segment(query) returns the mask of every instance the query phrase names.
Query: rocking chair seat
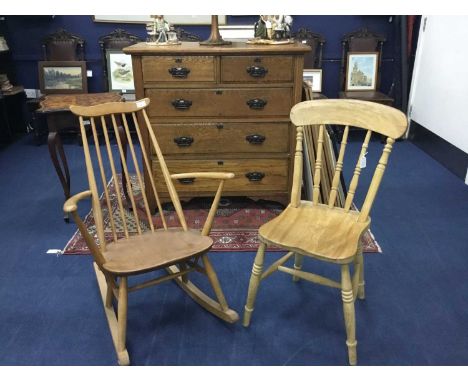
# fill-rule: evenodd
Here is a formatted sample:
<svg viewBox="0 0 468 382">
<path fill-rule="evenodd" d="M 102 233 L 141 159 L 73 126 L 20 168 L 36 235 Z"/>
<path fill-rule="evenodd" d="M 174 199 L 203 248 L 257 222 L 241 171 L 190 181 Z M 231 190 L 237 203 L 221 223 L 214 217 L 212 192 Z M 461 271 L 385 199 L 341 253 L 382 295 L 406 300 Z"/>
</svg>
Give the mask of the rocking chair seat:
<svg viewBox="0 0 468 382">
<path fill-rule="evenodd" d="M 370 217 L 363 223 L 357 221 L 360 212 L 351 210 L 346 212 L 341 208 L 333 208 L 323 205 L 314 205 L 309 201 L 301 201 L 300 207 L 296 208 L 289 206 L 277 217 L 259 228 L 260 239 L 265 243 L 281 247 L 285 247 L 291 251 L 311 256 L 327 261 L 338 263 L 346 263 L 351 261 L 357 252 L 360 238 L 370 225 Z"/>
<path fill-rule="evenodd" d="M 200 255 L 209 251 L 214 241 L 209 236 L 201 236 L 198 231 L 184 231 L 180 229 L 170 229 L 168 230 L 158 230 L 140 235 L 131 236 L 106 245 L 106 251 L 102 253 L 106 261 L 103 265 L 104 270 L 116 275 L 128 275 L 141 273 L 160 268 L 166 267 L 190 258 L 196 255 Z"/>
</svg>

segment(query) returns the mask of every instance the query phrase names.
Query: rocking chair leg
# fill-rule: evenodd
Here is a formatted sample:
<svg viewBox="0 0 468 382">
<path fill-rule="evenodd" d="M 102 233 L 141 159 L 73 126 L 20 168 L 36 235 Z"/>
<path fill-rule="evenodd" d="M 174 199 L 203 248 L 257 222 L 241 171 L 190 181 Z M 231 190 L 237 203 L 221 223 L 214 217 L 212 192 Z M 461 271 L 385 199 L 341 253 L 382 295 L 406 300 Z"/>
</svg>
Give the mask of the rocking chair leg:
<svg viewBox="0 0 468 382">
<path fill-rule="evenodd" d="M 303 255 L 301 255 L 297 253 L 295 253 L 295 257 L 294 268 L 296 270 L 300 270 L 302 269 L 303 259 Z M 293 281 L 295 282 L 299 281 L 300 278 L 296 276 L 293 276 Z"/>
<path fill-rule="evenodd" d="M 106 276 L 106 283 L 107 287 L 106 296 L 105 306 L 108 308 L 111 308 L 114 295 L 114 291 L 115 283 L 114 279 L 110 276 Z"/>
<path fill-rule="evenodd" d="M 120 282 L 119 289 L 118 314 L 118 331 L 117 352 L 119 360 L 119 365 L 125 364 L 127 352 L 125 344 L 126 340 L 127 313 L 127 304 L 128 296 L 127 281 L 127 277 L 122 277 Z"/>
<path fill-rule="evenodd" d="M 218 301 L 223 311 L 228 311 L 228 306 L 227 302 L 223 293 L 217 276 L 209 259 L 206 254 L 202 256 L 202 259 L 208 279 L 214 291 Z"/>
<path fill-rule="evenodd" d="M 182 271 L 186 270 L 187 268 L 186 264 L 184 263 L 180 263 L 179 265 L 179 269 Z M 185 283 L 187 283 L 188 279 L 188 274 L 185 274 L 181 276 L 182 281 Z"/>
<path fill-rule="evenodd" d="M 121 328 L 120 326 L 121 322 L 126 322 L 126 316 L 124 320 L 120 321 L 120 313 L 118 321 L 114 310 L 111 303 L 111 305 L 106 307 L 108 287 L 107 281 L 104 274 L 99 268 L 95 262 L 94 267 L 99 288 L 105 312 L 115 349 L 116 350 L 120 366 L 121 365 L 129 365 L 130 363 L 128 352 L 125 348 L 125 338 L 123 342 L 124 346 L 123 350 L 120 350 L 120 332 Z M 127 306 L 127 300 L 126 295 L 121 301 L 125 300 L 125 306 Z M 123 304 L 121 307 L 119 302 L 119 309 L 123 309 Z M 123 288 L 122 291 L 123 294 Z M 124 333 L 125 336 L 125 330 Z"/>
<path fill-rule="evenodd" d="M 356 349 L 357 343 L 355 333 L 355 311 L 353 295 L 352 288 L 352 284 L 350 275 L 349 266 L 346 264 L 341 266 L 341 276 L 342 294 L 344 317 L 347 336 L 348 356 L 350 365 L 357 365 L 357 354 Z"/>
<path fill-rule="evenodd" d="M 243 326 L 248 327 L 250 323 L 251 316 L 254 309 L 254 307 L 256 296 L 261 279 L 261 274 L 262 274 L 265 252 L 266 244 L 261 242 L 255 258 L 252 270 L 252 272 L 249 284 L 247 300 L 245 306 L 243 322 Z"/>
</svg>

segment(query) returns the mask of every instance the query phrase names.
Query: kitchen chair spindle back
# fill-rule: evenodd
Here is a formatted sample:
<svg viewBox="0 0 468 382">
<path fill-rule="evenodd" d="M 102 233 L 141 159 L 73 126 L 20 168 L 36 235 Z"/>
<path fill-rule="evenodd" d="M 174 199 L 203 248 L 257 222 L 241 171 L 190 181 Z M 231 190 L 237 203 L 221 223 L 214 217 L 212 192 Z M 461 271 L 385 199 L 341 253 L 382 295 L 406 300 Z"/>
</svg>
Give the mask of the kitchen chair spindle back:
<svg viewBox="0 0 468 382">
<path fill-rule="evenodd" d="M 356 100 L 330 100 L 303 101 L 293 107 L 290 114 L 291 120 L 297 128 L 297 134 L 291 202 L 279 216 L 259 228 L 260 245 L 254 262 L 249 287 L 243 322 L 244 326 L 249 326 L 259 285 L 261 281 L 276 271 L 281 271 L 292 275 L 295 282 L 301 279 L 336 288 L 341 289 L 346 328 L 349 364 L 357 364 L 354 303 L 356 298 L 364 299 L 364 269 L 362 253 L 361 238 L 370 225 L 370 212 L 384 173 L 395 140 L 403 135 L 407 127 L 407 120 L 405 115 L 396 109 L 376 103 Z M 324 134 L 324 128 L 326 124 L 343 126 L 344 130 L 328 200 L 326 204 L 319 203 Z M 358 186 L 361 169 L 361 161 L 367 151 L 372 132 L 376 132 L 388 137 L 381 156 L 375 170 L 360 212 L 352 209 L 354 196 Z M 366 131 L 364 140 L 350 183 L 344 207 L 335 206 L 350 127 L 357 127 Z M 301 188 L 303 161 L 303 126 L 310 126 L 319 130 L 313 181 L 313 192 L 312 201 L 301 200 Z M 301 270 L 304 256 L 341 265 L 341 282 Z M 273 245 L 284 249 L 289 252 L 263 271 L 266 245 Z M 294 255 L 294 268 L 283 266 Z M 351 280 L 349 265 L 353 261 L 355 265 L 353 276 Z"/>
</svg>

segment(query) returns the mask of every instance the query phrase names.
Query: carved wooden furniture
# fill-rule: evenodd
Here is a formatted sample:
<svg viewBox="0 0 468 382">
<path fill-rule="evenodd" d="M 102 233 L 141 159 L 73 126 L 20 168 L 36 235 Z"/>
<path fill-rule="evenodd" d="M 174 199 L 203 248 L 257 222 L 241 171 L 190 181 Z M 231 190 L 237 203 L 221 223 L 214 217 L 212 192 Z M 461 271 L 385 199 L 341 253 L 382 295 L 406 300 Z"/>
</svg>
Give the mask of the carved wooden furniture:
<svg viewBox="0 0 468 382">
<path fill-rule="evenodd" d="M 321 34 L 315 33 L 311 31 L 307 28 L 300 28 L 298 31 L 293 33 L 292 36 L 295 39 L 310 46 L 312 50 L 304 56 L 304 69 L 318 69 L 322 68 L 322 59 L 323 47 L 326 40 L 324 38 Z"/>
<path fill-rule="evenodd" d="M 62 28 L 43 38 L 42 41 L 43 61 L 84 61 L 84 40 L 80 37 L 69 32 Z M 49 133 L 49 150 L 51 140 L 50 133 L 56 130 L 65 131 L 78 131 L 75 118 L 71 118 L 71 113 L 60 113 L 47 119 L 47 123 L 53 119 L 53 125 L 48 127 Z M 35 110 L 33 120 L 35 130 L 37 131 L 39 124 L 41 118 L 44 114 L 43 110 Z M 55 97 L 51 98 L 53 103 L 60 99 L 62 92 Z M 41 109 L 41 99 L 37 99 L 37 106 Z M 33 109 L 33 101 L 30 101 L 30 108 Z M 87 87 L 81 93 L 87 93 Z M 60 105 L 58 109 L 68 106 Z M 42 92 L 48 94 L 47 89 Z M 56 89 L 50 93 L 57 93 Z M 87 76 L 84 79 L 87 85 Z M 64 94 L 64 98 L 69 96 Z M 51 108 L 55 109 L 55 105 Z M 52 111 L 55 115 L 55 110 Z M 69 194 L 66 193 L 67 198 Z"/>
<path fill-rule="evenodd" d="M 342 40 L 342 52 L 340 78 L 340 87 L 342 91 L 339 92 L 339 98 L 346 99 L 355 99 L 379 103 L 390 106 L 393 106 L 394 99 L 379 91 L 345 91 L 345 85 L 347 61 L 347 54 L 350 52 L 379 52 L 379 58 L 377 78 L 377 89 L 380 89 L 381 67 L 383 55 L 383 44 L 386 40 L 385 37 L 370 31 L 366 27 L 353 32 L 349 33 L 344 36 Z"/>
<path fill-rule="evenodd" d="M 122 29 L 118 28 L 109 34 L 99 38 L 99 44 L 101 52 L 102 57 L 103 75 L 103 83 L 105 91 L 109 90 L 108 74 L 107 71 L 108 65 L 106 55 L 106 51 L 110 49 L 121 50 L 125 47 L 135 44 L 141 41 L 139 37 L 131 34 Z"/>
<path fill-rule="evenodd" d="M 370 225 L 370 212 L 383 176 L 394 141 L 403 135 L 407 127 L 407 117 L 398 110 L 379 104 L 356 100 L 315 100 L 302 102 L 291 109 L 291 120 L 297 127 L 297 139 L 291 202 L 287 208 L 276 218 L 260 227 L 259 232 L 260 244 L 253 266 L 243 320 L 244 327 L 249 325 L 258 289 L 260 282 L 276 271 L 282 271 L 292 275 L 294 281 L 301 279 L 336 288 L 341 289 L 347 337 L 349 364 L 357 364 L 354 302 L 357 297 L 364 300 L 364 276 L 362 250 L 360 242 L 361 237 Z M 345 126 L 328 201 L 325 205 L 319 202 L 325 124 Z M 388 137 L 360 212 L 352 209 L 353 198 L 359 181 L 361 159 L 365 154 L 372 132 L 377 132 Z M 345 202 L 344 207 L 336 207 L 338 187 L 343 164 L 348 134 L 351 125 L 367 131 L 355 168 Z M 303 127 L 309 125 L 317 129 L 319 133 L 313 183 L 313 201 L 300 200 L 300 196 L 303 162 Z M 328 278 L 301 270 L 304 256 L 341 265 L 341 283 Z M 265 249 L 270 244 L 284 249 L 289 252 L 263 271 Z M 294 268 L 284 266 L 287 260 L 295 257 Z M 351 278 L 349 266 L 353 262 L 355 267 L 354 273 Z"/>
<path fill-rule="evenodd" d="M 96 93 L 92 94 L 63 94 L 46 95 L 40 102 L 40 108 L 36 111 L 38 114 L 46 116 L 48 129 L 48 146 L 51 159 L 63 188 L 65 199 L 70 198 L 70 175 L 65 153 L 60 135 L 61 131 L 76 124 L 76 119 L 70 111 L 70 105 L 90 106 L 108 102 L 115 102 L 121 100 L 121 96 L 116 93 Z M 68 222 L 68 213 L 63 217 Z"/>
<path fill-rule="evenodd" d="M 197 302 L 213 314 L 228 322 L 233 323 L 239 319 L 237 313 L 229 308 L 212 265 L 207 255 L 213 243 L 209 235 L 225 181 L 234 177 L 234 174 L 222 172 L 171 174 L 168 170 L 155 134 L 151 128 L 150 121 L 146 112 L 150 99 L 144 99 L 136 102 L 110 103 L 94 106 L 72 106 L 70 111 L 79 116 L 80 126 L 83 138 L 83 146 L 90 189 L 74 196 L 65 203 L 64 210 L 71 213 L 94 257 L 94 264 L 105 310 L 120 365 L 130 364 L 126 343 L 127 295 L 131 292 L 169 280 L 174 280 Z M 117 177 L 116 165 L 109 139 L 108 129 L 114 131 L 123 168 L 122 178 L 127 179 L 127 185 L 131 184 L 129 168 L 134 168 L 138 186 L 143 189 L 143 176 L 128 125 L 129 119 L 134 122 L 137 134 L 135 142 L 142 147 L 144 171 L 151 173 L 151 158 L 145 153 L 154 152 L 158 160 L 164 180 L 164 186 L 169 193 L 180 223 L 180 228 L 167 228 L 158 194 L 159 187 L 151 176 L 147 178 L 149 190 L 157 201 L 158 211 L 161 215 L 163 227 L 154 227 L 148 201 L 144 192 L 141 200 L 137 200 L 133 193 L 132 187 L 128 187 L 129 199 L 124 199 L 117 186 L 116 193 L 120 214 L 125 232 L 125 238 L 117 240 L 114 219 L 110 213 L 110 221 L 113 236 L 112 241 L 106 243 L 97 183 L 102 182 L 108 208 L 111 210 L 107 186 L 109 172 L 116 181 Z M 215 179 L 218 183 L 217 191 L 202 232 L 188 229 L 177 193 L 173 183 L 176 179 L 186 178 Z M 87 197 L 91 197 L 99 244 L 95 242 L 77 213 L 77 201 Z M 217 301 L 210 298 L 194 285 L 188 278 L 193 270 L 206 275 L 215 293 Z M 165 268 L 169 274 L 137 285 L 129 286 L 128 277 Z M 137 228 L 138 234 L 129 237 L 127 226 L 128 222 L 124 211 L 124 207 L 131 207 Z M 126 160 L 125 151 L 118 133 L 118 120 L 122 121 L 129 146 L 131 159 Z M 90 147 L 85 132 L 85 120 L 90 121 L 94 143 L 94 149 Z M 149 232 L 143 233 L 140 224 L 142 219 L 137 212 L 137 203 L 141 205 L 142 212 L 149 228 Z M 103 128 L 105 146 L 101 149 L 97 132 L 98 124 Z M 142 120 L 148 128 L 149 133 L 147 137 L 143 137 L 138 120 Z M 110 162 L 111 171 L 104 171 L 106 159 Z M 114 297 L 117 301 L 117 317 L 112 306 Z M 93 166 L 91 150 L 96 150 L 96 160 Z M 143 149 L 151 147 L 151 151 Z"/>
<path fill-rule="evenodd" d="M 292 173 L 291 161 L 294 135 L 289 118 L 289 109 L 301 100 L 303 55 L 311 49 L 307 45 L 298 43 L 289 45 L 257 46 L 236 42 L 229 46 L 214 47 L 201 46 L 197 43 L 185 42 L 180 45 L 153 47 L 143 43 L 124 48 L 124 52 L 131 54 L 137 98 L 147 97 L 152 100 L 148 110 L 151 127 L 158 135 L 161 148 L 171 172 L 192 171 L 228 171 L 236 173 L 236 178 L 226 184 L 225 195 L 237 195 L 266 198 L 285 202 L 288 198 Z M 190 178 L 177 180 L 176 187 L 181 198 L 210 195 L 217 187 L 214 181 L 201 182 Z M 158 184 L 164 181 L 153 152 L 146 152 L 152 159 L 152 171 Z M 150 206 L 154 207 L 155 199 L 148 195 Z M 167 192 L 160 195 L 164 198 L 170 196 Z M 149 132 L 142 131 L 146 138 Z"/>
<path fill-rule="evenodd" d="M 42 46 L 44 61 L 84 61 L 84 41 L 81 37 L 74 35 L 63 29 L 59 29 L 59 30 L 47 36 L 43 39 Z"/>
</svg>

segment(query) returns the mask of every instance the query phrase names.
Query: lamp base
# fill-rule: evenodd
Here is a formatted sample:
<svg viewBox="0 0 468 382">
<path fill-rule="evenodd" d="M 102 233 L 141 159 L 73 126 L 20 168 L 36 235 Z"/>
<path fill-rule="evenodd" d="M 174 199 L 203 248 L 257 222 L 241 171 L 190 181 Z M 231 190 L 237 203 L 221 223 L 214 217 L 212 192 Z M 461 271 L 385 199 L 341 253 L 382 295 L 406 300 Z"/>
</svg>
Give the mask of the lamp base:
<svg viewBox="0 0 468 382">
<path fill-rule="evenodd" d="M 232 43 L 233 42 L 223 40 L 219 32 L 218 21 L 218 16 L 216 15 L 212 15 L 211 33 L 208 39 L 198 44 L 203 45 L 214 46 L 231 45 Z"/>
</svg>

